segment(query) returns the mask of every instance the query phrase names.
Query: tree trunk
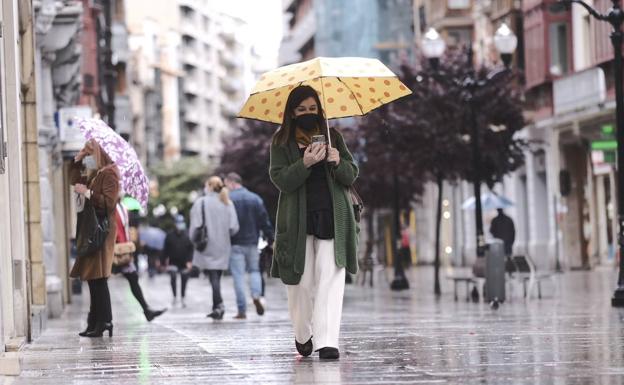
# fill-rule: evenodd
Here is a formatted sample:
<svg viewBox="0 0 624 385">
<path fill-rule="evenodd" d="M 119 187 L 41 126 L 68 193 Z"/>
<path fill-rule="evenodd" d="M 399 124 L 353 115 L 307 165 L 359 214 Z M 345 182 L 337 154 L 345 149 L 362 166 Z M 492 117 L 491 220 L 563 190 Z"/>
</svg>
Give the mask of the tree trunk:
<svg viewBox="0 0 624 385">
<path fill-rule="evenodd" d="M 440 282 L 439 278 L 440 262 L 440 247 L 441 225 L 443 190 L 443 179 L 441 174 L 437 175 L 438 196 L 437 205 L 436 228 L 435 246 L 434 277 L 434 292 L 437 296 L 441 295 Z"/>
</svg>

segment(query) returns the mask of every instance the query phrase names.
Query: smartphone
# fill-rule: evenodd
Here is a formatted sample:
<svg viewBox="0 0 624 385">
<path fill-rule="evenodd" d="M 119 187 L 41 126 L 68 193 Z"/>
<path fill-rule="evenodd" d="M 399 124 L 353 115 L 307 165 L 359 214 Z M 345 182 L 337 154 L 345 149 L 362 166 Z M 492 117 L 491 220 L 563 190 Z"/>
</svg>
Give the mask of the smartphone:
<svg viewBox="0 0 624 385">
<path fill-rule="evenodd" d="M 324 135 L 315 135 L 311 137 L 311 142 L 314 143 L 322 143 L 324 144 L 326 142 L 325 137 Z"/>
</svg>

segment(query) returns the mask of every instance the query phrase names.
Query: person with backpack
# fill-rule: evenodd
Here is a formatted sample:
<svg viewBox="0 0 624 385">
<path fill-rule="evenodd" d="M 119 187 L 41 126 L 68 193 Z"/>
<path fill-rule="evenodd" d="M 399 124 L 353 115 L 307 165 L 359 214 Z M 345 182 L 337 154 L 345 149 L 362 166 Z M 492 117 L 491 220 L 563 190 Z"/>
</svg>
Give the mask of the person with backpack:
<svg viewBox="0 0 624 385">
<path fill-rule="evenodd" d="M 230 238 L 238 232 L 239 226 L 237 215 L 233 204 L 229 197 L 228 191 L 220 177 L 212 175 L 206 183 L 206 194 L 194 202 L 190 214 L 190 232 L 195 249 L 193 255 L 193 261 L 204 273 L 210 279 L 213 300 L 212 311 L 206 316 L 220 321 L 224 316 L 225 310 L 221 294 L 220 284 L 223 271 L 228 269 L 231 251 L 231 243 Z"/>
<path fill-rule="evenodd" d="M 175 218 L 175 228 L 168 233 L 165 239 L 165 243 L 163 252 L 165 259 L 165 264 L 169 273 L 171 281 L 171 285 L 173 296 L 173 305 L 177 304 L 177 275 L 180 274 L 181 280 L 181 306 L 186 308 L 185 298 L 186 288 L 192 267 L 193 253 L 193 245 L 187 233 L 187 227 L 183 216 L 178 214 Z"/>
</svg>

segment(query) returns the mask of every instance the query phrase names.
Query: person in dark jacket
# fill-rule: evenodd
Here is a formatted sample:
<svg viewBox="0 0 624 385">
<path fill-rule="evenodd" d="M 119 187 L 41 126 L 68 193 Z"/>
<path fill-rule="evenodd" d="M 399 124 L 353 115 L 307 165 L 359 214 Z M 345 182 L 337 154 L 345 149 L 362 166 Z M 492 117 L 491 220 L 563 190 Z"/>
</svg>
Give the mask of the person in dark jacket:
<svg viewBox="0 0 624 385">
<path fill-rule="evenodd" d="M 169 232 L 165 239 L 163 253 L 165 257 L 165 263 L 171 279 L 171 285 L 173 296 L 173 305 L 177 304 L 177 275 L 180 274 L 181 278 L 181 303 L 182 307 L 186 307 L 185 300 L 186 287 L 191 272 L 193 256 L 193 245 L 188 235 L 186 224 L 182 215 L 177 215 L 175 221 L 175 229 Z"/>
<path fill-rule="evenodd" d="M 504 243 L 504 248 L 506 256 L 510 257 L 512 253 L 513 245 L 515 238 L 515 227 L 512 219 L 504 213 L 503 209 L 498 208 L 498 215 L 492 220 L 490 228 L 490 232 L 493 237 L 502 240 Z"/>
<path fill-rule="evenodd" d="M 237 173 L 229 173 L 224 182 L 230 191 L 230 198 L 234 204 L 236 210 L 240 228 L 236 234 L 231 237 L 232 249 L 230 261 L 230 270 L 233 278 L 237 301 L 238 313 L 234 319 L 246 319 L 245 273 L 250 272 L 250 285 L 251 295 L 258 315 L 264 315 L 264 307 L 261 301 L 262 289 L 262 278 L 260 270 L 260 259 L 258 244 L 260 232 L 270 245 L 273 241 L 273 228 L 266 209 L 262 200 L 259 196 L 242 186 L 242 178 Z"/>
</svg>

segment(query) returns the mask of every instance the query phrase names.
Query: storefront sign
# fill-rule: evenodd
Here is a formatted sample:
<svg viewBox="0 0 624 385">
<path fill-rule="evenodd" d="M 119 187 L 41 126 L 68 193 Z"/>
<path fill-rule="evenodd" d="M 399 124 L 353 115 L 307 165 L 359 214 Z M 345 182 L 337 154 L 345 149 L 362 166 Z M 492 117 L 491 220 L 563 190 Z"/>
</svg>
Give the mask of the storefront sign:
<svg viewBox="0 0 624 385">
<path fill-rule="evenodd" d="M 77 118 L 91 118 L 93 114 L 91 108 L 88 106 L 77 106 L 62 108 L 58 111 L 58 126 L 60 139 L 62 143 L 62 151 L 79 151 L 85 143 L 85 138 L 75 123 Z"/>
</svg>

